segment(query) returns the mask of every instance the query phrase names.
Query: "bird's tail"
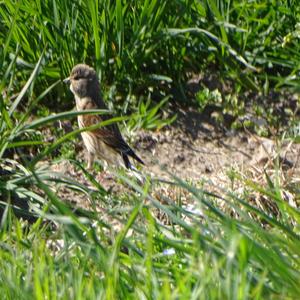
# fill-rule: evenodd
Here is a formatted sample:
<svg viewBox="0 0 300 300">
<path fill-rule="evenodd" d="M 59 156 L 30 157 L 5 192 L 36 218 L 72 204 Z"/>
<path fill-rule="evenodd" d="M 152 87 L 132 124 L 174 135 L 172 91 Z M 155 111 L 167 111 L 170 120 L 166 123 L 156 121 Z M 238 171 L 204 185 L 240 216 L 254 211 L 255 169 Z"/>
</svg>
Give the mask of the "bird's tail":
<svg viewBox="0 0 300 300">
<path fill-rule="evenodd" d="M 146 179 L 144 175 L 138 170 L 133 166 L 132 167 L 130 170 L 130 171 L 138 181 L 140 184 L 144 184 L 146 181 Z"/>
<path fill-rule="evenodd" d="M 139 158 L 131 148 L 129 148 L 128 151 L 127 150 L 125 154 L 131 157 L 140 163 L 140 164 L 145 165 L 143 161 Z"/>
<path fill-rule="evenodd" d="M 126 168 L 130 170 L 132 174 L 136 177 L 139 182 L 143 184 L 144 182 L 145 184 L 145 177 L 135 166 L 131 164 L 129 159 L 127 155 L 128 154 L 130 155 L 130 153 L 125 154 L 126 153 L 122 153 L 122 155 Z M 137 157 L 136 161 L 137 159 L 140 163 L 144 164 L 142 160 L 138 158 L 132 150 L 131 149 L 132 153 Z"/>
<path fill-rule="evenodd" d="M 129 149 L 125 152 L 122 152 L 122 157 L 124 161 L 125 165 L 127 169 L 130 169 L 131 164 L 128 157 L 129 156 L 131 157 L 140 163 L 140 164 L 145 165 L 143 161 L 137 156 L 131 148 L 127 148 Z"/>
</svg>

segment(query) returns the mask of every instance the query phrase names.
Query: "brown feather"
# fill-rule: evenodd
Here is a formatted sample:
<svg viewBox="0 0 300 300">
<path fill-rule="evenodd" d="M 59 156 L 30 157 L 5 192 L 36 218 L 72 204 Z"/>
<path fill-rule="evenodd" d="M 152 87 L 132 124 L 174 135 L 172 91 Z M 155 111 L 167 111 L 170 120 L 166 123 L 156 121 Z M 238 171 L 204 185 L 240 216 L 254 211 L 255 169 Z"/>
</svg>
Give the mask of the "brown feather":
<svg viewBox="0 0 300 300">
<path fill-rule="evenodd" d="M 103 158 L 111 161 L 114 159 L 108 159 L 106 149 L 104 149 L 104 145 L 111 149 L 112 152 L 118 153 L 123 160 L 126 167 L 130 169 L 131 165 L 128 156 L 130 156 L 141 164 L 145 164 L 134 152 L 124 140 L 119 129 L 117 124 L 111 124 L 104 127 L 98 128 L 89 132 L 82 133 L 85 145 L 89 152 L 94 151 L 97 153 L 91 153 L 98 155 Z M 101 96 L 99 82 L 95 71 L 90 67 L 83 64 L 79 64 L 74 67 L 71 73 L 70 78 L 71 84 L 70 89 L 75 94 L 76 106 L 78 110 L 95 109 L 95 108 L 106 109 L 106 106 Z M 88 127 L 109 119 L 112 117 L 108 115 L 80 115 L 78 118 L 79 127 Z"/>
</svg>

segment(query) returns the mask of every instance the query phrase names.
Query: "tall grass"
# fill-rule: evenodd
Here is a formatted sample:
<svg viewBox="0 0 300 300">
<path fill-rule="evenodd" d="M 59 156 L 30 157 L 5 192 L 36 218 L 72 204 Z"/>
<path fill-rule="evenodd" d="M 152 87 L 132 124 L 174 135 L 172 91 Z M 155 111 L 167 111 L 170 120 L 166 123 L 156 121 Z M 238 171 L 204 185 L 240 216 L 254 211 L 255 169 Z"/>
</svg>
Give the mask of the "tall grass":
<svg viewBox="0 0 300 300">
<path fill-rule="evenodd" d="M 211 193 L 173 177 L 172 190 L 180 189 L 194 206 L 192 210 L 182 205 L 181 198 L 177 202 L 165 195 L 154 193 L 148 182 L 142 187 L 120 173 L 116 175 L 132 189 L 121 197 L 106 192 L 77 161 L 72 162 L 83 171 L 89 180 L 89 186 L 83 185 L 61 174 L 44 169 L 40 163 L 52 150 L 81 131 L 76 131 L 66 135 L 49 147 L 32 135 L 32 129 L 35 133 L 42 127 L 58 119 L 76 116 L 77 112 L 62 113 L 30 122 L 28 114 L 18 119 L 16 109 L 21 103 L 17 99 L 9 106 L 2 106 L 1 147 L 1 172 L 0 187 L 1 195 L 0 268 L 1 292 L 4 298 L 67 299 L 71 298 L 106 299 L 142 298 L 175 299 L 179 298 L 198 299 L 264 299 L 273 298 L 296 299 L 299 293 L 299 252 L 300 242 L 298 225 L 300 217 L 299 212 L 282 198 L 281 188 L 276 178 L 269 180 L 269 187 L 262 187 L 248 180 L 245 187 L 259 191 L 276 204 L 279 212 L 276 216 L 259 209 L 237 194 L 220 191 L 220 195 Z M 60 199 L 56 191 L 60 185 L 85 195 L 86 201 L 92 203 L 90 210 L 76 209 Z M 22 90 L 25 95 L 36 80 L 41 59 Z M 35 145 L 40 148 L 40 154 L 35 157 L 24 157 L 26 147 Z M 19 158 L 9 157 L 9 148 L 18 152 Z M 88 113 L 104 113 L 99 110 Z M 17 219 L 15 214 L 27 220 Z M 232 218 L 231 211 L 237 216 Z M 220 210 L 225 205 L 227 210 Z"/>
<path fill-rule="evenodd" d="M 43 181 L 36 176 L 36 185 L 44 194 L 43 198 L 47 200 L 40 212 L 36 212 L 37 219 L 33 225 L 24 227 L 23 223 L 15 218 L 8 209 L 2 222 L 0 260 L 1 292 L 8 298 L 24 296 L 38 299 L 51 298 L 97 298 L 114 299 L 118 298 L 193 299 L 268 299 L 272 298 L 287 299 L 296 299 L 299 292 L 299 236 L 292 224 L 294 220 L 299 220 L 299 212 L 284 202 L 284 207 L 289 208 L 289 223 L 285 223 L 284 217 L 276 218 L 267 214 L 234 195 L 230 194 L 220 197 L 195 188 L 178 179 L 174 178 L 174 184 L 184 190 L 196 201 L 195 211 L 188 210 L 165 197 L 163 204 L 150 194 L 149 190 L 137 186 L 127 178 L 122 177 L 135 191 L 124 196 L 122 208 L 111 207 L 111 202 L 119 203 L 120 199 L 113 199 L 111 195 L 84 189 L 97 202 L 103 202 L 104 207 L 101 213 L 80 211 L 75 214 L 49 189 L 46 177 Z M 219 209 L 216 200 L 223 201 L 238 212 L 239 218 L 235 219 Z M 166 215 L 171 225 L 167 226 L 157 215 L 157 210 Z M 263 226 L 251 218 L 250 213 L 259 215 L 267 226 Z M 268 196 L 279 204 L 284 200 L 277 198 L 277 193 Z M 44 218 L 56 223 L 54 232 L 50 223 L 41 223 Z"/>
<path fill-rule="evenodd" d="M 191 210 L 183 205 L 181 199 L 177 202 L 165 195 L 153 193 L 153 184 L 139 185 L 122 174 L 115 175 L 130 188 L 126 194 L 117 196 L 106 191 L 85 169 L 79 161 L 71 161 L 87 178 L 89 185 L 84 185 L 66 176 L 43 167 L 43 162 L 53 156 L 54 150 L 81 132 L 77 130 L 60 137 L 53 144 L 44 140 L 41 129 L 52 126 L 55 121 L 73 117 L 82 112 L 67 112 L 32 120 L 32 113 L 38 111 L 42 102 L 53 105 L 60 110 L 66 96 L 59 79 L 66 75 L 75 63 L 84 61 L 95 66 L 102 82 L 108 85 L 116 85 L 119 91 L 147 94 L 144 90 L 155 90 L 163 99 L 172 87 L 184 90 L 183 83 L 188 72 L 208 71 L 211 65 L 217 65 L 222 75 L 236 80 L 236 84 L 248 88 L 260 89 L 262 83 L 268 81 L 277 86 L 297 84 L 298 79 L 292 76 L 298 71 L 297 33 L 296 22 L 299 9 L 296 2 L 180 1 L 72 1 L 24 1 L 5 1 L 0 4 L 0 37 L 3 45 L 0 49 L 0 194 L 0 292 L 3 298 L 76 299 L 147 299 L 297 299 L 299 292 L 300 264 L 299 211 L 286 202 L 275 177 L 266 188 L 247 180 L 244 187 L 257 190 L 277 205 L 279 213 L 275 216 L 257 208 L 247 197 L 225 191 L 213 194 L 174 177 L 170 189 L 180 189 L 195 207 Z M 131 126 L 142 123 L 150 129 L 154 123 L 161 125 L 155 116 L 161 104 L 149 109 L 149 101 L 139 105 Z M 92 209 L 75 208 L 61 199 L 56 191 L 62 186 L 85 197 Z M 99 126 L 126 119 L 121 117 L 107 121 Z M 84 113 L 106 113 L 103 111 L 90 111 Z M 227 210 L 221 210 L 221 205 L 226 205 Z"/>
<path fill-rule="evenodd" d="M 205 1 L 183 0 L 170 2 L 153 0 L 145 1 L 70 1 L 12 1 L 6 0 L 0 4 L 1 26 L 0 38 L 4 41 L 0 57 L 0 65 L 6 65 L 13 59 L 17 59 L 16 70 L 20 84 L 31 71 L 34 64 L 45 50 L 45 56 L 39 86 L 43 86 L 66 75 L 75 63 L 86 62 L 96 67 L 101 80 L 105 86 L 117 86 L 118 93 L 146 94 L 153 89 L 155 97 L 162 97 L 172 91 L 183 94 L 181 98 L 187 100 L 184 96 L 187 77 L 192 73 L 211 73 L 212 69 L 223 78 L 232 80 L 237 91 L 243 88 L 267 92 L 269 88 L 287 86 L 297 88 L 299 81 L 296 75 L 299 69 L 299 49 L 298 44 L 299 32 L 297 15 L 299 11 L 299 5 L 294 1 L 252 1 Z M 62 90 L 57 88 L 54 92 L 53 100 L 64 95 Z"/>
</svg>

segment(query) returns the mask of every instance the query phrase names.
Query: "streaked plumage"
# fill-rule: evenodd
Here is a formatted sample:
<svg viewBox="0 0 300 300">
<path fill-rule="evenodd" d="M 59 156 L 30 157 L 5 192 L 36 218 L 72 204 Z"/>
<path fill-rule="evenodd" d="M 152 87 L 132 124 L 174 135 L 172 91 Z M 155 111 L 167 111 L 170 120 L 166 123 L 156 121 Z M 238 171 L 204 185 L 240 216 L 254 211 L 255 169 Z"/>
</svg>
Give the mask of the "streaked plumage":
<svg viewBox="0 0 300 300">
<path fill-rule="evenodd" d="M 117 125 L 115 123 L 107 126 L 96 129 L 92 131 L 87 131 L 81 133 L 85 146 L 88 152 L 88 168 L 91 168 L 95 157 L 96 156 L 110 164 L 119 165 L 123 162 L 126 168 L 133 169 L 128 157 L 131 157 L 143 165 L 143 162 L 134 152 L 124 140 Z M 63 81 L 70 84 L 70 89 L 75 96 L 76 106 L 77 110 L 100 109 L 106 109 L 100 93 L 100 87 L 95 70 L 87 65 L 83 64 L 77 64 L 72 70 L 70 76 Z M 78 118 L 78 123 L 80 128 L 86 127 L 97 124 L 100 122 L 111 118 L 111 116 L 103 115 L 80 115 Z"/>
</svg>

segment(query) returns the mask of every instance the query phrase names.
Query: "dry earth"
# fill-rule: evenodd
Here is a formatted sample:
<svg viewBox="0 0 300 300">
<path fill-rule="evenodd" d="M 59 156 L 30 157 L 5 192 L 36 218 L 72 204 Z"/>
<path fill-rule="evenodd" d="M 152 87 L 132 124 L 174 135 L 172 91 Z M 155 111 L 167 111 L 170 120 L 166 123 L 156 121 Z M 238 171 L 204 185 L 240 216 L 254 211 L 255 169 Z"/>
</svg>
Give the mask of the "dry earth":
<svg viewBox="0 0 300 300">
<path fill-rule="evenodd" d="M 156 132 L 148 131 L 140 131 L 135 133 L 132 145 L 138 154 L 144 160 L 146 165 L 143 169 L 143 173 L 150 174 L 152 178 L 171 178 L 165 170 L 181 178 L 197 184 L 205 182 L 205 188 L 209 190 L 217 190 L 221 188 L 237 190 L 243 188 L 243 185 L 232 185 L 230 172 L 236 171 L 245 179 L 250 179 L 260 184 L 266 184 L 266 171 L 271 177 L 279 170 L 282 187 L 300 184 L 300 145 L 288 141 L 282 142 L 277 139 L 262 138 L 250 133 L 220 130 L 211 122 L 195 111 L 181 111 L 175 124 Z M 60 171 L 85 184 L 89 184 L 80 170 L 76 169 L 73 165 L 66 161 L 52 167 L 55 171 Z M 119 193 L 125 190 L 114 178 L 105 178 L 98 172 L 94 172 L 95 178 L 106 188 Z M 64 186 L 58 191 L 62 198 L 75 202 L 81 206 L 86 206 L 87 198 L 83 195 L 76 195 L 69 191 Z M 293 205 L 299 206 L 298 199 L 294 199 L 288 192 L 287 200 Z M 84 160 L 84 148 L 80 147 L 81 151 L 78 157 Z M 159 192 L 167 191 L 160 184 Z"/>
</svg>

